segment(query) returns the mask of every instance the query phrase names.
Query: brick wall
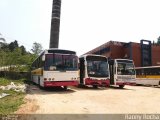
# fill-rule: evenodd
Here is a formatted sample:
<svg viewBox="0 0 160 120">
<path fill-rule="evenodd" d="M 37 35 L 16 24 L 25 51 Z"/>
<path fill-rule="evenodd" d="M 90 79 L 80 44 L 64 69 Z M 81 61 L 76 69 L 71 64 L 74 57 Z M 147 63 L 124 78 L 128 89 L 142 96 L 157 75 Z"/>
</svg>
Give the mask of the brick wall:
<svg viewBox="0 0 160 120">
<path fill-rule="evenodd" d="M 132 58 L 136 67 L 140 67 L 141 65 L 141 47 L 139 43 L 132 43 L 131 47 L 132 51 Z"/>
<path fill-rule="evenodd" d="M 152 64 L 153 66 L 160 65 L 160 45 L 153 45 L 152 48 Z"/>
</svg>

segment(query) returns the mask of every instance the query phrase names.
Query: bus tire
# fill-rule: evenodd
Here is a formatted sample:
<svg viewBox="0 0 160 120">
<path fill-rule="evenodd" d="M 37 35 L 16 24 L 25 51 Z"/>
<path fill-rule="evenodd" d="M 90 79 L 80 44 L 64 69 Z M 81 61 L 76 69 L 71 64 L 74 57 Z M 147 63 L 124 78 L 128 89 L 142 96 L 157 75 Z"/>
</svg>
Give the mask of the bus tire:
<svg viewBox="0 0 160 120">
<path fill-rule="evenodd" d="M 44 89 L 43 88 L 40 84 L 40 78 L 38 81 L 38 85 L 40 89 Z"/>
<path fill-rule="evenodd" d="M 97 89 L 98 87 L 98 85 L 93 85 L 93 88 Z"/>
<path fill-rule="evenodd" d="M 106 88 L 110 86 L 108 85 L 105 86 Z"/>
<path fill-rule="evenodd" d="M 78 84 L 78 88 L 84 88 L 86 86 L 83 84 Z"/>
<path fill-rule="evenodd" d="M 64 90 L 67 90 L 68 87 L 67 86 L 63 86 Z"/>
<path fill-rule="evenodd" d="M 119 85 L 119 88 L 122 88 L 120 89 L 124 88 L 125 85 Z"/>
</svg>

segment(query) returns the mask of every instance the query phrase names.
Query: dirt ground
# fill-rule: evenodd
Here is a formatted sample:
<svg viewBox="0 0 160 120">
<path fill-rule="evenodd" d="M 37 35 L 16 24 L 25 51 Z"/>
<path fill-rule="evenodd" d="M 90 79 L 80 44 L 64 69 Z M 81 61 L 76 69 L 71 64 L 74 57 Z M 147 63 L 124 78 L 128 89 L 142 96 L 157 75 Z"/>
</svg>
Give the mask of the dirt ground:
<svg viewBox="0 0 160 120">
<path fill-rule="evenodd" d="M 68 87 L 70 88 L 66 91 L 61 88 L 48 89 L 42 90 L 37 87 L 38 86 L 31 85 L 29 88 L 27 96 L 25 98 L 26 104 L 22 105 L 21 108 L 15 113 L 22 114 L 124 114 L 135 113 L 133 114 L 140 113 L 150 114 L 153 113 L 160 113 L 160 88 L 158 87 L 133 86 L 125 86 L 124 89 L 120 89 L 116 87 L 102 88 L 95 89 L 91 87 L 82 88 L 72 87 Z"/>
</svg>

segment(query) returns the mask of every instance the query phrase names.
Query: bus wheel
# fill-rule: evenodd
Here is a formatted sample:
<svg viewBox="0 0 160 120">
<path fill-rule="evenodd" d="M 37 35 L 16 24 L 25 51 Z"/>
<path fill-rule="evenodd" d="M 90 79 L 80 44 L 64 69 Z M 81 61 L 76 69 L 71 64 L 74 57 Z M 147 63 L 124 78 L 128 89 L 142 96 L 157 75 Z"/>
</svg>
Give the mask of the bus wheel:
<svg viewBox="0 0 160 120">
<path fill-rule="evenodd" d="M 83 84 L 78 84 L 78 88 L 84 88 L 86 86 Z"/>
<path fill-rule="evenodd" d="M 38 85 L 40 88 L 40 79 L 38 79 Z"/>
<path fill-rule="evenodd" d="M 97 89 L 99 87 L 97 85 L 93 85 L 93 88 Z"/>
<path fill-rule="evenodd" d="M 124 88 L 124 85 L 119 85 L 119 88 L 122 88 L 120 89 Z"/>
<path fill-rule="evenodd" d="M 38 85 L 40 89 L 44 89 L 43 88 L 40 84 L 40 78 L 38 81 Z"/>
<path fill-rule="evenodd" d="M 67 86 L 63 86 L 64 90 L 67 90 Z"/>
</svg>

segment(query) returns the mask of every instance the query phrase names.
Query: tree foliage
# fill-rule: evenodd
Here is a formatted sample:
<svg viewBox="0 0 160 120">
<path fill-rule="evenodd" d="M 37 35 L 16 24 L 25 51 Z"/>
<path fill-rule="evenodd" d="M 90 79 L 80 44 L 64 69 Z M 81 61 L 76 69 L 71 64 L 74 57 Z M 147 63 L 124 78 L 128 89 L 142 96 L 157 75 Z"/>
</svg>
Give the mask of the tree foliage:
<svg viewBox="0 0 160 120">
<path fill-rule="evenodd" d="M 0 48 L 4 46 L 2 45 L 4 45 L 6 40 L 4 39 L 6 38 L 0 37 Z M 0 33 L 0 35 L 1 35 L 1 34 Z"/>
<path fill-rule="evenodd" d="M 160 45 L 160 35 L 157 40 L 157 44 Z"/>
<path fill-rule="evenodd" d="M 6 44 L 0 48 L 0 67 L 9 66 L 11 72 L 12 71 L 17 71 L 21 72 L 26 71 L 30 71 L 31 65 L 34 60 L 36 57 L 36 55 L 26 51 L 26 49 L 23 45 L 19 47 L 18 43 L 15 39 L 15 41 L 10 43 L 11 44 Z"/>
<path fill-rule="evenodd" d="M 38 55 L 44 50 L 41 49 L 43 49 L 41 44 L 36 42 L 34 42 L 31 50 L 33 53 L 33 54 Z"/>
<path fill-rule="evenodd" d="M 10 43 L 8 46 L 8 47 L 11 52 L 15 50 L 14 49 L 18 48 L 19 46 L 17 41 L 15 39 L 15 41 Z"/>
</svg>

